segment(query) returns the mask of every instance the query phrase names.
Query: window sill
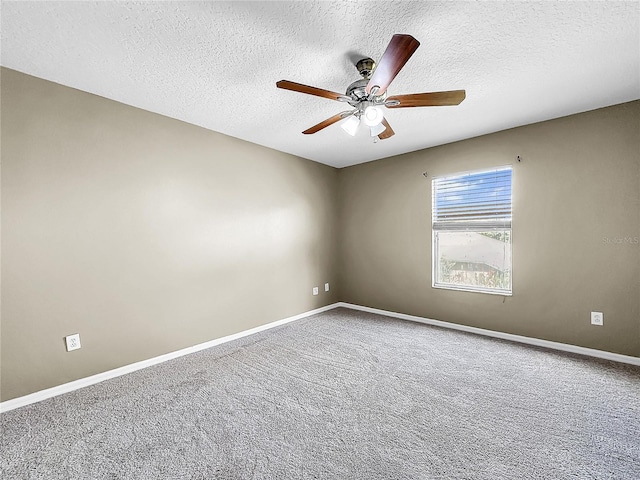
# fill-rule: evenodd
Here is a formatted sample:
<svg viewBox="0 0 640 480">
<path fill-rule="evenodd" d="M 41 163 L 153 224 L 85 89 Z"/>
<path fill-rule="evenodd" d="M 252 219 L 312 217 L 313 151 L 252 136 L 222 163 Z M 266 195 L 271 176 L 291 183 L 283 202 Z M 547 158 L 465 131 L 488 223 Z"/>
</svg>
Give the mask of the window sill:
<svg viewBox="0 0 640 480">
<path fill-rule="evenodd" d="M 478 287 L 476 288 L 468 286 L 463 286 L 444 284 L 433 284 L 432 288 L 464 292 L 479 293 L 494 295 L 503 296 L 513 296 L 512 291 L 505 290 L 489 289 L 485 289 Z"/>
</svg>

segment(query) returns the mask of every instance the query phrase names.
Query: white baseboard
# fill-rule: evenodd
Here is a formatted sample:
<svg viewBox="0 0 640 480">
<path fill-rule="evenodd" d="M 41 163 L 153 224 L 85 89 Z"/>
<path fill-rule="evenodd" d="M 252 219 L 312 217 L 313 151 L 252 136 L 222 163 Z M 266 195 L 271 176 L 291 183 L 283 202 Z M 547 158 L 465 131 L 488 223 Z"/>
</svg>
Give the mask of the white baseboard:
<svg viewBox="0 0 640 480">
<path fill-rule="evenodd" d="M 517 335 L 473 327 L 457 324 L 411 315 L 362 306 L 343 302 L 339 302 L 336 306 L 397 318 L 466 332 L 538 346 L 573 353 L 629 364 L 640 366 L 640 357 L 630 356 L 599 350 L 551 341 Z"/>
<path fill-rule="evenodd" d="M 332 304 L 244 331 L 152 358 L 87 377 L 0 403 L 0 412 L 5 412 L 66 393 L 154 365 L 250 335 L 291 322 L 336 308 L 341 307 L 442 327 L 501 339 L 604 359 L 640 366 L 640 357 L 629 356 L 588 348 L 506 333 L 462 325 L 411 315 L 394 312 L 342 302 Z"/>
<path fill-rule="evenodd" d="M 330 305 L 309 311 L 234 334 L 189 347 L 128 365 L 60 385 L 0 403 L 0 412 L 5 412 L 50 398 L 66 393 L 110 379 L 170 360 L 250 335 L 329 310 L 336 308 L 339 304 L 335 303 Z"/>
</svg>

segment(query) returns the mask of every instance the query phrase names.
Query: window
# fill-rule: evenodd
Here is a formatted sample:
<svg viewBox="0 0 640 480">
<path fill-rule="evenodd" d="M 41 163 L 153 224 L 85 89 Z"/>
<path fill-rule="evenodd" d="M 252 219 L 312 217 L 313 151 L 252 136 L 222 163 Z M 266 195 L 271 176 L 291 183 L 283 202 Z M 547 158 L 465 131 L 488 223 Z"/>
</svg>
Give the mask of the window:
<svg viewBox="0 0 640 480">
<path fill-rule="evenodd" d="M 477 172 L 466 172 L 444 177 L 437 177 L 432 180 L 433 264 L 433 287 L 509 295 L 512 291 L 511 241 L 512 193 L 512 170 L 510 166 Z"/>
</svg>

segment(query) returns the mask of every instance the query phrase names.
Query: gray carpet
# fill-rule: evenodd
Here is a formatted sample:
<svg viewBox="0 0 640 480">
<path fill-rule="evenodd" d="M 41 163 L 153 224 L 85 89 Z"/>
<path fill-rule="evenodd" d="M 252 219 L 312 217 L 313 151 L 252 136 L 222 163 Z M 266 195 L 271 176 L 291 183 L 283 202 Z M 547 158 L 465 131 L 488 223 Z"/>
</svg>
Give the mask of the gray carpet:
<svg viewBox="0 0 640 480">
<path fill-rule="evenodd" d="M 2 426 L 0 472 L 3 479 L 440 479 L 640 479 L 640 368 L 596 360 L 344 309 L 337 309 L 0 415 Z"/>
</svg>

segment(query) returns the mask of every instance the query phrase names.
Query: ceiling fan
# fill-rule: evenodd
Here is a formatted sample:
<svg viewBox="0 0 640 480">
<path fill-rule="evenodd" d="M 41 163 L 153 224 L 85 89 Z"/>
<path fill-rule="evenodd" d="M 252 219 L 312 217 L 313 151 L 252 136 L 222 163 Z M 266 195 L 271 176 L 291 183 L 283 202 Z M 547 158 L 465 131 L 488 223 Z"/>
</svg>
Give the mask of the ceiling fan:
<svg viewBox="0 0 640 480">
<path fill-rule="evenodd" d="M 405 34 L 395 34 L 392 38 L 377 66 L 372 58 L 364 58 L 357 62 L 356 67 L 363 78 L 352 83 L 347 89 L 345 94 L 338 93 L 285 80 L 277 81 L 276 87 L 347 103 L 354 109 L 341 112 L 317 124 L 302 132 L 304 134 L 313 134 L 343 119 L 348 119 L 340 126 L 351 135 L 355 135 L 361 120 L 370 128 L 371 137 L 376 137 L 382 140 L 389 138 L 395 133 L 385 118 L 381 107 L 396 108 L 459 105 L 465 98 L 465 90 L 460 90 L 387 96 L 387 88 L 415 51 L 420 44 L 413 36 Z"/>
</svg>

